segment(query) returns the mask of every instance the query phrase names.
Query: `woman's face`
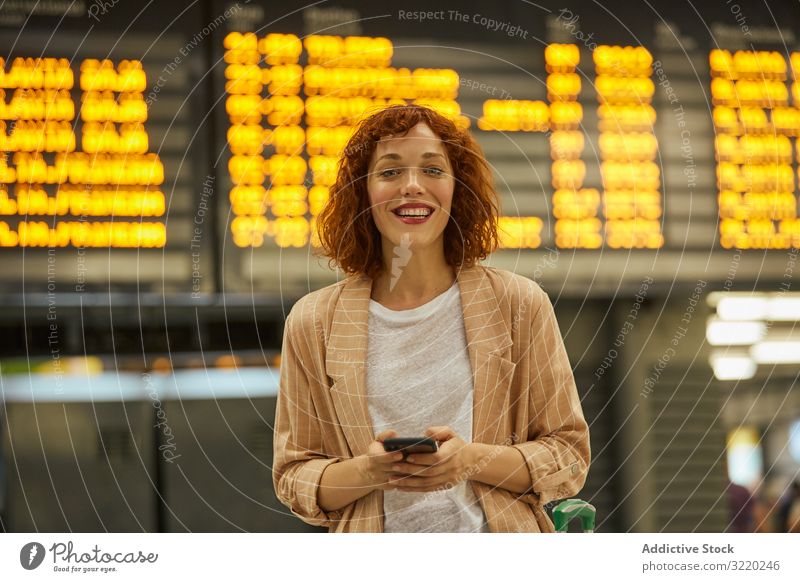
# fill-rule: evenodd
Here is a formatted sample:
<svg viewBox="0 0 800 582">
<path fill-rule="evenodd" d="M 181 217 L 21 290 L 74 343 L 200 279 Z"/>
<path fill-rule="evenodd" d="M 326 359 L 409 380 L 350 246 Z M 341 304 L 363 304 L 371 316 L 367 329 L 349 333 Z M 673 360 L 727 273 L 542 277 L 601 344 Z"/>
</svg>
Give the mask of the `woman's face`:
<svg viewBox="0 0 800 582">
<path fill-rule="evenodd" d="M 383 240 L 384 249 L 388 243 L 394 247 L 420 249 L 434 245 L 443 245 L 443 233 L 450 216 L 454 187 L 451 165 L 441 139 L 425 123 L 418 123 L 404 135 L 383 137 L 378 143 L 369 163 L 367 187 L 372 216 Z"/>
</svg>

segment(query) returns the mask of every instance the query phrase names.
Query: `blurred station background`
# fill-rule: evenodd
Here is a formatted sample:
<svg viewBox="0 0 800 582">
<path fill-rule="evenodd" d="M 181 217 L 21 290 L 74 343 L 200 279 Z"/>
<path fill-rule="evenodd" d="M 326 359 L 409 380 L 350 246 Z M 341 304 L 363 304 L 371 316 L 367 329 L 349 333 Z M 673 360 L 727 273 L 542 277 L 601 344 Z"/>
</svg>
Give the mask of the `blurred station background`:
<svg viewBox="0 0 800 582">
<path fill-rule="evenodd" d="M 359 117 L 386 104 L 420 102 L 439 109 L 473 132 L 492 164 L 502 201 L 502 246 L 485 263 L 537 280 L 554 303 L 591 431 L 593 461 L 582 497 L 598 507 L 598 531 L 786 531 L 798 510 L 800 467 L 800 331 L 798 180 L 800 117 L 800 8 L 792 2 L 759 3 L 620 2 L 404 2 L 389 6 L 366 1 L 282 2 L 76 2 L 69 5 L 23 1 L 0 6 L 0 402 L 0 528 L 4 531 L 316 531 L 288 513 L 271 491 L 272 435 L 284 318 L 297 298 L 342 277 L 314 255 L 314 218 L 326 201 L 340 152 Z"/>
</svg>

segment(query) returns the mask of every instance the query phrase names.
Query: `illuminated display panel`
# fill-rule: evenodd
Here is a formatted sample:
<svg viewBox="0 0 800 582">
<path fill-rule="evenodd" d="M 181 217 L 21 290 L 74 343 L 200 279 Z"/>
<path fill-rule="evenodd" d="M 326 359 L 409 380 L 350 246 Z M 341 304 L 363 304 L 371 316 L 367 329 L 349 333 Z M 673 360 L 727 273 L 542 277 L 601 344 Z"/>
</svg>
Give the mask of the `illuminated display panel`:
<svg viewBox="0 0 800 582">
<path fill-rule="evenodd" d="M 545 50 L 547 101 L 487 101 L 478 128 L 489 131 L 523 131 L 548 132 L 550 143 L 555 246 L 562 248 L 598 249 L 605 243 L 611 248 L 660 248 L 664 243 L 660 221 L 662 213 L 659 167 L 655 162 L 658 144 L 653 128 L 656 118 L 653 106 L 652 57 L 645 47 L 599 45 L 593 52 L 596 73 L 595 84 L 598 102 L 600 167 L 603 189 L 583 187 L 587 171 L 582 155 L 585 147 L 582 104 L 578 102 L 582 83 L 576 71 L 580 63 L 580 51 L 578 45 L 552 43 Z"/>
<path fill-rule="evenodd" d="M 555 245 L 561 248 L 600 248 L 602 241 L 601 226 L 598 214 L 600 198 L 596 188 L 583 188 L 586 172 L 585 162 L 581 158 L 585 145 L 584 132 L 579 128 L 583 117 L 583 107 L 577 101 L 581 88 L 581 80 L 576 70 L 580 62 L 580 53 L 577 45 L 565 44 L 551 44 L 545 50 L 548 100 L 551 104 L 552 130 L 550 134 L 550 149 L 552 160 L 553 212 L 555 219 Z"/>
<path fill-rule="evenodd" d="M 145 102 L 146 75 L 139 61 L 84 59 L 72 68 L 65 59 L 18 57 L 2 63 L 0 117 L 0 217 L 0 246 L 162 247 L 166 242 L 163 163 L 150 149 Z M 307 36 L 234 34 L 226 36 L 226 110 L 231 124 L 227 137 L 233 155 L 228 167 L 234 185 L 230 193 L 233 241 L 240 247 L 261 246 L 269 236 L 281 247 L 306 245 L 312 236 L 314 218 L 326 200 L 339 155 L 354 123 L 363 115 L 394 102 L 428 103 L 468 127 L 457 102 L 459 75 L 453 69 L 391 68 L 392 46 L 388 38 Z M 598 47 L 594 54 L 602 190 L 584 187 L 585 170 L 580 77 L 575 72 L 581 57 L 576 45 L 550 44 L 545 51 L 548 101 L 485 100 L 477 131 L 547 132 L 550 144 L 555 244 L 561 248 L 657 248 L 662 246 L 660 181 L 653 109 L 652 57 L 644 47 Z M 800 111 L 796 106 L 800 91 L 794 78 L 800 55 L 793 52 L 788 63 L 778 52 L 714 50 L 709 54 L 721 245 L 726 248 L 796 248 L 800 240 L 795 181 Z M 537 248 L 541 243 L 541 217 L 502 217 L 502 247 Z M 308 65 L 299 65 L 303 51 Z"/>
<path fill-rule="evenodd" d="M 279 247 L 304 247 L 313 235 L 314 219 L 329 197 L 328 189 L 335 179 L 337 161 L 354 125 L 361 117 L 388 105 L 413 102 L 431 106 L 465 127 L 469 126 L 456 101 L 459 84 L 457 72 L 446 69 L 391 68 L 392 43 L 386 38 L 309 36 L 303 42 L 295 35 L 271 34 L 259 39 L 255 35 L 232 33 L 225 40 L 227 111 L 231 124 L 227 134 L 232 154 L 229 167 L 233 187 L 229 196 L 234 217 L 231 227 L 234 243 L 238 246 L 262 246 L 266 237 L 273 237 Z M 501 246 L 537 248 L 542 221 L 535 217 L 503 217 L 501 221 Z M 307 67 L 297 64 L 304 49 L 307 55 Z"/>
<path fill-rule="evenodd" d="M 660 187 L 660 168 L 656 161 L 658 143 L 653 129 L 656 119 L 656 113 L 652 103 L 656 86 L 651 79 L 653 59 L 649 51 L 643 47 L 598 46 L 593 55 L 595 66 L 599 124 L 599 144 L 603 190 L 603 212 L 605 219 L 605 241 L 610 248 L 660 248 L 664 243 L 661 227 L 662 209 Z"/>
<path fill-rule="evenodd" d="M 524 40 L 468 22 L 422 22 L 375 18 L 384 14 L 368 3 L 356 3 L 348 15 L 314 6 L 275 22 L 264 7 L 205 0 L 189 10 L 162 3 L 158 15 L 120 2 L 97 22 L 84 13 L 55 18 L 21 14 L 18 23 L 0 23 L 9 34 L 24 31 L 3 56 L 0 110 L 0 237 L 7 288 L 46 281 L 48 249 L 59 246 L 59 279 L 76 283 L 85 266 L 94 285 L 139 286 L 193 291 L 251 290 L 253 279 L 268 290 L 278 267 L 300 280 L 306 272 L 307 245 L 314 243 L 314 219 L 327 199 L 341 149 L 360 116 L 388 103 L 421 101 L 432 104 L 472 130 L 495 170 L 505 215 L 501 218 L 501 247 L 506 249 L 655 250 L 705 252 L 709 249 L 797 247 L 798 98 L 796 40 L 783 47 L 779 33 L 746 43 L 735 26 L 714 40 L 724 51 L 712 53 L 706 27 L 683 20 L 676 6 L 668 25 L 632 15 L 621 28 L 602 10 L 581 2 L 571 8 L 577 21 L 527 5 L 508 18 L 531 34 Z M 697 181 L 689 185 L 690 162 L 682 156 L 676 106 L 682 106 L 691 135 Z M 719 28 L 731 17 L 708 7 L 708 22 Z M 662 70 L 679 99 L 675 105 L 665 90 Z M 516 253 L 500 252 L 499 266 L 516 260 Z"/>
<path fill-rule="evenodd" d="M 233 32 L 225 37 L 227 138 L 231 154 L 228 167 L 232 185 L 230 195 L 232 241 L 238 247 L 261 247 L 270 237 L 278 247 L 302 247 L 315 242 L 314 219 L 328 198 L 339 156 L 359 118 L 393 103 L 424 103 L 440 111 L 465 128 L 470 122 L 458 105 L 459 74 L 452 69 L 392 68 L 393 44 L 384 37 L 299 36 L 276 33 L 265 35 Z M 660 175 L 655 159 L 658 147 L 654 131 L 652 57 L 645 48 L 601 46 L 594 52 L 600 136 L 602 189 L 583 187 L 587 164 L 581 159 L 584 148 L 583 105 L 578 102 L 582 82 L 576 71 L 581 59 L 577 45 L 550 44 L 545 51 L 547 74 L 547 100 L 486 99 L 477 122 L 477 131 L 546 132 L 550 142 L 555 245 L 559 247 L 597 249 L 605 243 L 611 248 L 658 248 L 662 247 Z M 501 217 L 501 248 L 540 248 L 544 221 L 540 216 Z"/>
<path fill-rule="evenodd" d="M 796 176 L 798 169 L 796 160 L 800 159 L 797 137 L 800 132 L 800 90 L 796 81 L 800 67 L 800 53 L 791 53 L 789 68 L 784 56 L 776 51 L 732 51 L 716 49 L 710 52 L 712 112 L 715 134 L 716 174 L 720 220 L 720 244 L 725 248 L 783 249 L 800 247 L 800 221 L 797 217 Z"/>
<path fill-rule="evenodd" d="M 165 215 L 165 201 L 161 186 L 164 181 L 164 167 L 158 155 L 150 151 L 149 139 L 145 126 L 149 113 L 144 98 L 147 81 L 141 62 L 134 60 L 83 59 L 73 68 L 66 59 L 17 57 L 8 63 L 0 57 L 0 228 L 0 247 L 90 247 L 157 248 L 166 245 L 166 226 L 159 218 Z M 76 117 L 80 118 L 80 132 L 76 134 Z"/>
<path fill-rule="evenodd" d="M 355 125 L 362 117 L 389 105 L 411 103 L 428 105 L 452 119 L 461 127 L 469 127 L 471 121 L 462 114 L 457 99 L 460 76 L 452 69 L 396 68 L 391 66 L 393 47 L 389 39 L 378 37 L 307 36 L 303 41 L 293 34 L 271 34 L 261 37 L 251 33 L 230 33 L 225 40 L 226 112 L 230 122 L 227 134 L 231 155 L 228 166 L 231 180 L 230 202 L 233 215 L 231 231 L 234 244 L 241 247 L 261 247 L 269 237 L 280 247 L 302 247 L 315 242 L 313 221 L 329 197 L 329 189 L 335 178 L 338 159 Z M 538 248 L 543 221 L 538 217 L 501 217 L 501 248 Z M 305 53 L 306 66 L 300 64 L 301 56 Z"/>
</svg>

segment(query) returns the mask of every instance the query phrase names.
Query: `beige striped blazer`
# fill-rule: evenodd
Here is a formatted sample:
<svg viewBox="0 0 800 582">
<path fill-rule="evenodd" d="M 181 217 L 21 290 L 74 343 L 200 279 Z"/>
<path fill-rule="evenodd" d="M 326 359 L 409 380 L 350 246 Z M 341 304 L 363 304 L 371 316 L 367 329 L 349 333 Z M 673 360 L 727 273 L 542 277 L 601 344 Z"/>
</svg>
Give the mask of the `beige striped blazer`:
<svg viewBox="0 0 800 582">
<path fill-rule="evenodd" d="M 473 381 L 473 442 L 514 446 L 523 454 L 532 479 L 532 489 L 522 495 L 475 481 L 470 483 L 482 507 L 491 532 L 553 532 L 553 525 L 542 506 L 550 501 L 574 496 L 584 484 L 590 457 L 589 436 L 569 362 L 549 298 L 535 282 L 510 272 L 482 266 L 461 269 L 457 274 Z M 367 275 L 355 275 L 302 297 L 286 317 L 275 428 L 273 480 L 277 496 L 292 512 L 309 524 L 329 527 L 331 532 L 381 532 L 383 528 L 383 491 L 374 491 L 338 511 L 324 512 L 317 504 L 317 491 L 322 473 L 329 464 L 363 454 L 374 437 L 366 399 L 366 362 L 368 331 L 368 312 L 372 281 Z"/>
</svg>

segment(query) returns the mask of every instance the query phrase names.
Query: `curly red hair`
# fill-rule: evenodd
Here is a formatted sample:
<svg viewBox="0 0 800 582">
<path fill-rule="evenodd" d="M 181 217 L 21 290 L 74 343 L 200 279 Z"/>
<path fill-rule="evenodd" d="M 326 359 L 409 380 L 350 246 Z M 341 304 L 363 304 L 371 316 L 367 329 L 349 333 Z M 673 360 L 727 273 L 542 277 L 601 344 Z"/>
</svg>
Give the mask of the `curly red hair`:
<svg viewBox="0 0 800 582">
<path fill-rule="evenodd" d="M 455 268 L 472 265 L 487 256 L 498 247 L 497 222 L 500 208 L 490 169 L 481 148 L 469 132 L 458 128 L 452 121 L 429 108 L 417 105 L 392 105 L 363 120 L 357 127 L 344 150 L 339 166 L 336 180 L 330 191 L 330 198 L 315 222 L 321 245 L 320 254 L 328 258 L 331 266 L 336 264 L 348 274 L 363 273 L 373 278 L 384 269 L 380 234 L 369 211 L 367 184 L 368 165 L 379 140 L 389 135 L 403 135 L 420 122 L 425 123 L 442 141 L 450 161 L 455 182 L 450 219 L 444 231 L 444 253 L 446 262 Z"/>
</svg>

